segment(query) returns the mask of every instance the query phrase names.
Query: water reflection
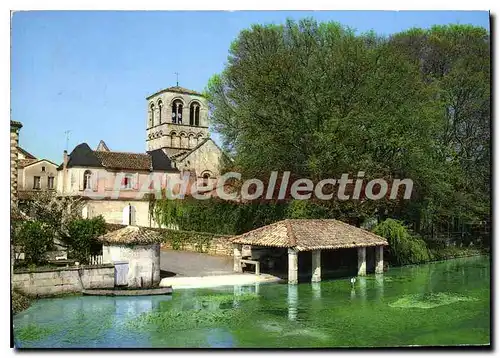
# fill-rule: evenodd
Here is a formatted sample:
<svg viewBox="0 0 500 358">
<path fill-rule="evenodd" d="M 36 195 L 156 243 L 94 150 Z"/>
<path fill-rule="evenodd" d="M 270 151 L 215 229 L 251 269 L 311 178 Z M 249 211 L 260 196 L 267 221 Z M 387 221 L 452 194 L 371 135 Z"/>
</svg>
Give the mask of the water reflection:
<svg viewBox="0 0 500 358">
<path fill-rule="evenodd" d="M 312 288 L 313 298 L 316 299 L 320 299 L 321 297 L 321 283 L 319 282 L 312 282 L 311 284 Z"/>
<path fill-rule="evenodd" d="M 287 298 L 288 304 L 288 319 L 294 322 L 297 318 L 298 307 L 298 285 L 288 285 L 288 294 Z"/>
<path fill-rule="evenodd" d="M 384 275 L 382 274 L 377 274 L 375 275 L 376 293 L 376 297 L 380 299 L 381 298 L 383 297 L 384 293 Z"/>
<path fill-rule="evenodd" d="M 366 290 L 367 282 L 367 278 L 363 276 L 359 276 L 357 280 L 358 286 L 357 288 L 359 296 L 362 302 L 365 302 L 366 300 L 366 296 L 367 288 Z"/>
</svg>

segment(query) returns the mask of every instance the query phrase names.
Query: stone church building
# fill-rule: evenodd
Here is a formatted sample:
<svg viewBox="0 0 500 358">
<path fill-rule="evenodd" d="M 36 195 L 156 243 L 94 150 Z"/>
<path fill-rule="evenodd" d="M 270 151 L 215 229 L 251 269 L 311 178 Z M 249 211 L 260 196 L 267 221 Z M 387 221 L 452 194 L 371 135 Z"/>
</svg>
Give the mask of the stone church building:
<svg viewBox="0 0 500 358">
<path fill-rule="evenodd" d="M 146 153 L 133 153 L 112 151 L 103 140 L 93 151 L 86 142 L 78 144 L 69 155 L 64 151 L 63 163 L 57 168 L 57 195 L 79 196 L 87 200 L 82 214 L 86 217 L 101 215 L 110 223 L 157 227 L 149 212 L 149 199 L 141 195 L 144 189 L 155 175 L 165 178 L 182 177 L 188 173 L 191 178 L 203 183 L 216 180 L 220 173 L 220 168 L 224 153 L 210 137 L 208 125 L 208 103 L 200 93 L 177 86 L 156 92 L 147 97 L 146 124 Z"/>
</svg>

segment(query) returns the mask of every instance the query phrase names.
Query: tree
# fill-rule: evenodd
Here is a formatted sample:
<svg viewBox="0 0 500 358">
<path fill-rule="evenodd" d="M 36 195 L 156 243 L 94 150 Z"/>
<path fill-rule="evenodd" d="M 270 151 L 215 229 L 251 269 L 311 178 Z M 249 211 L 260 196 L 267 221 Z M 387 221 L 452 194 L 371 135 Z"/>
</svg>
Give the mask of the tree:
<svg viewBox="0 0 500 358">
<path fill-rule="evenodd" d="M 291 171 L 293 175 L 317 180 L 365 171 L 365 178 L 411 178 L 415 184 L 411 201 L 330 201 L 319 204 L 327 207 L 326 213 L 339 212 L 351 217 L 392 216 L 403 218 L 414 223 L 415 229 L 424 231 L 456 216 L 476 220 L 486 217 L 489 206 L 489 39 L 485 30 L 471 26 L 453 25 L 424 30 L 416 29 L 389 37 L 380 37 L 373 33 L 357 34 L 352 30 L 336 23 L 318 23 L 311 19 L 288 21 L 283 25 L 255 25 L 241 32 L 230 48 L 228 62 L 222 73 L 214 75 L 208 83 L 206 92 L 210 105 L 211 121 L 222 137 L 225 148 L 235 157 L 230 169 L 240 171 L 244 177 L 267 178 L 272 170 Z"/>
<path fill-rule="evenodd" d="M 75 219 L 68 223 L 68 236 L 65 241 L 69 244 L 70 250 L 70 255 L 81 263 L 88 263 L 90 256 L 96 254 L 102 250 L 102 244 L 96 239 L 100 236 L 106 233 L 106 224 L 102 215 L 91 219 Z"/>
<path fill-rule="evenodd" d="M 236 154 L 234 165 L 247 176 L 268 176 L 271 170 L 289 170 L 296 175 L 317 180 L 345 173 L 356 173 L 360 170 L 366 171 L 366 177 L 392 177 L 421 175 L 421 159 L 432 168 L 437 167 L 432 155 L 432 141 L 437 121 L 435 112 L 429 104 L 433 100 L 419 76 L 418 68 L 410 63 L 403 54 L 392 51 L 385 40 L 372 33 L 357 36 L 353 31 L 335 23 L 318 23 L 307 19 L 297 23 L 289 21 L 283 26 L 254 26 L 249 30 L 243 31 L 231 47 L 229 61 L 223 73 L 212 78 L 208 85 L 207 92 L 211 105 L 212 120 L 229 150 Z M 375 212 L 375 205 L 362 204 L 371 212 Z"/>
</svg>

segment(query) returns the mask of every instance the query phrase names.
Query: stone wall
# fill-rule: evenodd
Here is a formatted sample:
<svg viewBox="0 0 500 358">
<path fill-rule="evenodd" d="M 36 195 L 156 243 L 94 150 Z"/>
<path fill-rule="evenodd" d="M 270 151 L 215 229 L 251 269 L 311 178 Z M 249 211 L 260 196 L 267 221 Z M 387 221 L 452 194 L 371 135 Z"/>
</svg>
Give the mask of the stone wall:
<svg viewBox="0 0 500 358">
<path fill-rule="evenodd" d="M 84 217 L 88 217 L 90 218 L 102 215 L 107 224 L 124 224 L 124 209 L 126 209 L 130 203 L 133 209 L 132 225 L 147 227 L 159 227 L 149 213 L 149 201 L 145 200 L 141 201 L 135 200 L 88 200 L 86 205 L 83 210 Z M 128 210 L 125 217 L 128 221 Z"/>
<path fill-rule="evenodd" d="M 181 245 L 182 246 L 176 250 L 184 251 L 195 252 L 201 252 L 213 255 L 232 256 L 233 252 L 232 245 L 228 238 L 220 238 L 214 237 L 211 241 L 209 247 L 204 247 L 200 249 L 200 245 L 195 242 L 186 242 Z M 160 245 L 162 249 L 173 249 L 171 242 L 164 242 Z"/>
<path fill-rule="evenodd" d="M 10 121 L 10 171 L 11 187 L 10 185 L 11 193 L 11 205 L 15 205 L 17 202 L 17 180 L 18 158 L 18 149 L 17 149 L 19 142 L 19 130 L 23 127 L 21 123 L 14 121 Z"/>
<path fill-rule="evenodd" d="M 157 285 L 160 281 L 160 248 L 158 243 L 151 245 L 103 245 L 103 263 L 122 262 L 128 262 L 128 273 L 127 275 L 128 287 L 149 287 Z"/>
<path fill-rule="evenodd" d="M 193 232 L 172 229 L 153 227 L 153 230 L 161 232 L 165 234 L 161 246 L 162 249 L 176 249 L 182 251 L 201 252 L 215 255 L 232 256 L 233 252 L 231 236 L 219 235 L 211 233 Z M 169 233 L 173 235 L 179 235 L 187 236 L 192 235 L 192 240 L 188 239 L 182 240 L 179 248 L 174 248 L 171 241 L 166 239 Z M 108 223 L 107 228 L 108 232 L 118 230 L 124 227 L 124 225 L 112 223 Z M 199 235 L 209 238 L 209 244 L 202 247 L 200 247 L 199 240 Z M 246 245 L 243 245 L 243 255 L 250 256 L 250 246 Z"/>
<path fill-rule="evenodd" d="M 202 177 L 205 173 L 209 174 L 211 178 L 217 178 L 220 174 L 219 169 L 221 166 L 221 161 L 224 153 L 221 150 L 212 140 L 208 140 L 195 151 L 191 153 L 182 160 L 177 163 L 178 169 L 193 169 L 198 177 Z"/>
<path fill-rule="evenodd" d="M 99 288 L 114 288 L 114 265 L 106 264 L 108 265 L 56 268 L 44 269 L 40 269 L 32 271 L 28 270 L 18 270 L 13 274 L 12 283 L 13 288 L 26 295 L 40 297 L 57 295 L 69 293 L 80 293 L 82 289 Z"/>
</svg>

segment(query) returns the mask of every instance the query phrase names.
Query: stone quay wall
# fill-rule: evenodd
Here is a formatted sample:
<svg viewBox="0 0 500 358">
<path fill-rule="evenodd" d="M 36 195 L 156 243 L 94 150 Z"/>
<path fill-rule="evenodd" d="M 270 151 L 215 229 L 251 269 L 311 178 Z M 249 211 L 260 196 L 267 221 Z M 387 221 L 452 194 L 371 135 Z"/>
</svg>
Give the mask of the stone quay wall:
<svg viewBox="0 0 500 358">
<path fill-rule="evenodd" d="M 29 270 L 16 270 L 13 275 L 12 282 L 13 288 L 28 296 L 37 297 L 51 296 L 70 293 L 80 293 L 82 289 L 101 288 L 114 288 L 114 265 L 110 264 L 103 265 L 74 267 L 52 268 Z"/>
</svg>

